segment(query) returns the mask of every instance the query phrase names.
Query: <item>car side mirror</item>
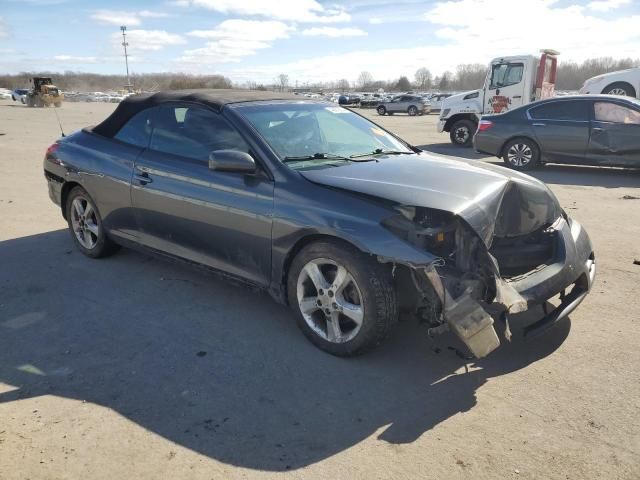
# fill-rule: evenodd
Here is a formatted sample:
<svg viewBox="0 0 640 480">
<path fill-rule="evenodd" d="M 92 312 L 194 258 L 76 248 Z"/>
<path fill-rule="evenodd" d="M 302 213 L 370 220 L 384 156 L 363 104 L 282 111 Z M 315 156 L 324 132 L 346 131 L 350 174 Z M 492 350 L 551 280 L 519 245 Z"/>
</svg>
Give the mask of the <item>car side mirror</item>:
<svg viewBox="0 0 640 480">
<path fill-rule="evenodd" d="M 248 153 L 236 150 L 227 149 L 212 151 L 209 156 L 209 169 L 216 171 L 221 171 L 245 173 L 255 173 L 256 169 L 256 165 L 254 160 Z"/>
</svg>

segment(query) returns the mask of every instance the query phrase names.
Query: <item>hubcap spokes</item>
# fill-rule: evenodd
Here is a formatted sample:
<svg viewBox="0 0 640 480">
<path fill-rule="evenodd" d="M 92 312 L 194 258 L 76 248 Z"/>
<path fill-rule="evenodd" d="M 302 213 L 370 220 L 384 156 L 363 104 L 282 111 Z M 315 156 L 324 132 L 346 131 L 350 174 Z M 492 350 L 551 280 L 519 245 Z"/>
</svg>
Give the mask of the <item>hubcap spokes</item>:
<svg viewBox="0 0 640 480">
<path fill-rule="evenodd" d="M 626 95 L 626 91 L 623 89 L 619 88 L 615 88 L 615 89 L 610 90 L 609 94 L 614 95 L 624 96 Z"/>
<path fill-rule="evenodd" d="M 307 325 L 320 337 L 332 343 L 344 343 L 355 337 L 361 328 L 364 316 L 364 308 L 360 291 L 353 277 L 343 266 L 332 260 L 320 258 L 313 260 L 306 264 L 300 273 L 297 284 L 297 298 L 301 312 Z"/>
<path fill-rule="evenodd" d="M 99 234 L 99 228 L 95 212 L 88 200 L 82 197 L 77 197 L 72 201 L 71 217 L 72 227 L 76 238 L 82 246 L 89 250 L 94 248 L 97 242 Z"/>
<path fill-rule="evenodd" d="M 457 129 L 456 133 L 456 137 L 459 141 L 459 143 L 464 143 L 468 140 L 469 136 L 469 132 L 468 128 L 464 127 L 462 127 Z"/>
<path fill-rule="evenodd" d="M 518 143 L 511 146 L 508 151 L 507 156 L 510 163 L 515 166 L 522 167 L 528 165 L 532 159 L 533 155 L 531 148 L 527 145 Z"/>
</svg>

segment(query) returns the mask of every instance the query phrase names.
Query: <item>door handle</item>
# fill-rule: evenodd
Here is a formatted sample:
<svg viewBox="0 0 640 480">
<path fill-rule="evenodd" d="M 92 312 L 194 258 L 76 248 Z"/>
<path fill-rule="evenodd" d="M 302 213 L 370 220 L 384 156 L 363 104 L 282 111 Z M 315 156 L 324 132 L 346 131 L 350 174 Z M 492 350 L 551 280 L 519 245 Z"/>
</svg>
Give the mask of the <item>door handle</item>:
<svg viewBox="0 0 640 480">
<path fill-rule="evenodd" d="M 148 176 L 150 175 L 146 172 L 142 172 L 140 173 L 136 173 L 134 176 L 135 180 L 141 185 L 145 185 L 152 182 L 153 180 Z"/>
<path fill-rule="evenodd" d="M 598 133 L 602 133 L 604 131 L 603 128 L 597 127 L 592 127 L 592 132 Z"/>
<path fill-rule="evenodd" d="M 542 127 L 546 127 L 546 123 L 534 122 L 533 125 L 534 126 Z"/>
<path fill-rule="evenodd" d="M 518 96 L 513 96 L 514 99 L 519 99 L 523 97 L 520 95 L 516 95 Z"/>
</svg>

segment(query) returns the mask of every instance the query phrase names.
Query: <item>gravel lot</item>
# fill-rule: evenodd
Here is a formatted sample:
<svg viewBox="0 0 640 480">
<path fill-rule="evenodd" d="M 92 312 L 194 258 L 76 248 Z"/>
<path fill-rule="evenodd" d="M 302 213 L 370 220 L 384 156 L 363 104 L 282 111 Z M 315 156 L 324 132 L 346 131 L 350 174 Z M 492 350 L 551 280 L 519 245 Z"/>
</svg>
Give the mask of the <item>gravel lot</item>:
<svg viewBox="0 0 640 480">
<path fill-rule="evenodd" d="M 235 286 L 196 271 L 125 250 L 110 259 L 90 260 L 75 251 L 58 208 L 49 201 L 42 172 L 43 152 L 59 135 L 54 109 L 32 109 L 0 101 L 0 479 L 316 478 L 321 479 L 640 479 L 640 266 L 632 264 L 640 255 L 640 199 L 623 199 L 626 195 L 640 198 L 640 172 L 550 165 L 533 174 L 549 184 L 566 210 L 587 228 L 595 247 L 599 270 L 594 290 L 571 318 L 535 342 L 508 344 L 483 361 L 466 361 L 447 348 L 455 342 L 448 336 L 432 341 L 411 322 L 402 322 L 396 335 L 381 348 L 359 359 L 336 359 L 316 349 L 301 335 L 287 309 L 274 303 L 266 294 Z M 447 136 L 435 133 L 436 117 L 375 116 L 375 120 L 417 145 L 436 153 L 476 157 L 472 152 L 449 146 Z M 109 104 L 67 103 L 58 112 L 67 132 L 101 121 L 115 106 Z"/>
</svg>

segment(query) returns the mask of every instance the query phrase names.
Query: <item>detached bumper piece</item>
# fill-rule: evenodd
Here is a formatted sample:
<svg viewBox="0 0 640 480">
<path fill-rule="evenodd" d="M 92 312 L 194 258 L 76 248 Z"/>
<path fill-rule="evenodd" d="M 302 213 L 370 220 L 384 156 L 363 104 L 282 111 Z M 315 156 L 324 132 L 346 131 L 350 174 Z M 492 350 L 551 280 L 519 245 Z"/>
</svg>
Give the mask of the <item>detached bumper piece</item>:
<svg viewBox="0 0 640 480">
<path fill-rule="evenodd" d="M 474 356 L 478 358 L 484 357 L 500 346 L 500 341 L 493 326 L 493 319 L 478 302 L 471 297 L 469 289 L 465 293 L 455 300 L 450 300 L 445 306 L 445 317 L 451 329 L 465 344 Z"/>
</svg>

